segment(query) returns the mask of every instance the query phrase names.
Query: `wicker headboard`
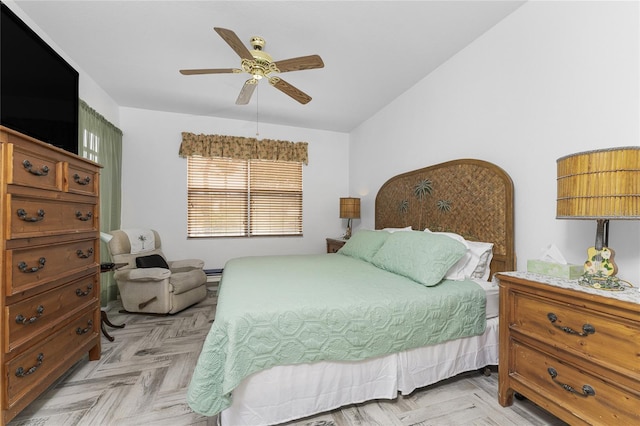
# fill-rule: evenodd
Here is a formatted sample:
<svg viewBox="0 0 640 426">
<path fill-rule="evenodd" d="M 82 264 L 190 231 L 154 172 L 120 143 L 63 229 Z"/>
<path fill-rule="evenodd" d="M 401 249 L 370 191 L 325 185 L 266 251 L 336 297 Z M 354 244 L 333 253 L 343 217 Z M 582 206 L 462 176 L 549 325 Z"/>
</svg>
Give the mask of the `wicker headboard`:
<svg viewBox="0 0 640 426">
<path fill-rule="evenodd" d="M 461 235 L 468 240 L 490 242 L 494 243 L 494 253 L 491 268 L 491 276 L 497 272 L 516 270 L 514 231 L 514 210 L 513 183 L 509 175 L 499 167 L 486 161 L 471 159 L 459 159 L 408 172 L 393 177 L 383 184 L 376 197 L 375 206 L 375 229 L 394 227 L 397 228 L 410 226 L 415 230 L 425 230 L 453 232 Z"/>
</svg>

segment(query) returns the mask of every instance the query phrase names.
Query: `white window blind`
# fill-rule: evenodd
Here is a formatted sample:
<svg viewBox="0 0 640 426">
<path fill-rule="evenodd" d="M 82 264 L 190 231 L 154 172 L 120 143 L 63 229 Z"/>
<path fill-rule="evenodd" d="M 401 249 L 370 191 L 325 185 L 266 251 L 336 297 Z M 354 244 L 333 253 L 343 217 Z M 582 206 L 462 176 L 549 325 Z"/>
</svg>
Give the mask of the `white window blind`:
<svg viewBox="0 0 640 426">
<path fill-rule="evenodd" d="M 225 158 L 208 158 L 191 155 L 188 159 L 188 237 L 267 236 L 292 235 L 302 235 L 302 163 L 259 160 L 241 160 Z"/>
</svg>

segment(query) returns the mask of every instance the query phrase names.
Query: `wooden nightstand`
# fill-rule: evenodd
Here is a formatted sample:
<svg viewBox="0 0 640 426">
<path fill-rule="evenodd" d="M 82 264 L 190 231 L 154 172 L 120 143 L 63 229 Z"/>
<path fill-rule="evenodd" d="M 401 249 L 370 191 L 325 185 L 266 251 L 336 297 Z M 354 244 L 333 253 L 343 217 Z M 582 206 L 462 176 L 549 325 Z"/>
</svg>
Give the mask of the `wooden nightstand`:
<svg viewBox="0 0 640 426">
<path fill-rule="evenodd" d="M 327 249 L 327 253 L 335 253 L 346 243 L 346 239 L 336 238 L 328 238 L 326 239 Z"/>
<path fill-rule="evenodd" d="M 576 280 L 566 280 L 529 273 L 510 272 L 499 274 L 500 298 L 499 403 L 503 406 L 511 405 L 515 391 L 570 424 L 640 424 L 640 363 L 638 357 L 640 353 L 640 293 L 637 288 L 616 292 L 588 288 L 579 285 Z"/>
</svg>

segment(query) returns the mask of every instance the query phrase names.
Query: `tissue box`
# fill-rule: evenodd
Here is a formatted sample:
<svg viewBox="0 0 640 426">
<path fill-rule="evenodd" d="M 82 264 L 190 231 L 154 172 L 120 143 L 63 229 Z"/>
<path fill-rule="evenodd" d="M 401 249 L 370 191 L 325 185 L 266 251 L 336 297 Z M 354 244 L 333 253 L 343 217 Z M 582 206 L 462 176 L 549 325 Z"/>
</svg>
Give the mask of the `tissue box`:
<svg viewBox="0 0 640 426">
<path fill-rule="evenodd" d="M 584 272 L 584 265 L 566 264 L 561 264 L 534 259 L 532 260 L 528 260 L 527 265 L 527 271 L 530 272 L 566 279 L 578 279 Z"/>
</svg>

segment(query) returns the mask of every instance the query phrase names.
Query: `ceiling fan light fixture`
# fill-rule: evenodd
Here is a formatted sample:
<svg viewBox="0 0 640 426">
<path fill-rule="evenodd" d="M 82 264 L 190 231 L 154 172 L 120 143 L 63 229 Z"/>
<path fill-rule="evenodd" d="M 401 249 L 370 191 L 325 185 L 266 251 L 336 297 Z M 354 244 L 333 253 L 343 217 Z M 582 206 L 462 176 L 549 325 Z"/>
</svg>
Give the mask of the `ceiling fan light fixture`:
<svg viewBox="0 0 640 426">
<path fill-rule="evenodd" d="M 292 58 L 275 62 L 270 55 L 263 50 L 266 43 L 262 37 L 256 36 L 251 38 L 250 43 L 253 50 L 249 50 L 232 30 L 218 27 L 213 28 L 221 37 L 238 55 L 241 59 L 241 69 L 232 68 L 220 69 L 195 69 L 179 70 L 182 75 L 236 73 L 247 73 L 252 77 L 246 81 L 236 102 L 239 105 L 247 105 L 258 82 L 261 78 L 267 78 L 270 84 L 288 96 L 302 104 L 306 104 L 311 100 L 310 96 L 275 75 L 284 72 L 323 68 L 324 64 L 319 55 L 311 55 Z"/>
</svg>

